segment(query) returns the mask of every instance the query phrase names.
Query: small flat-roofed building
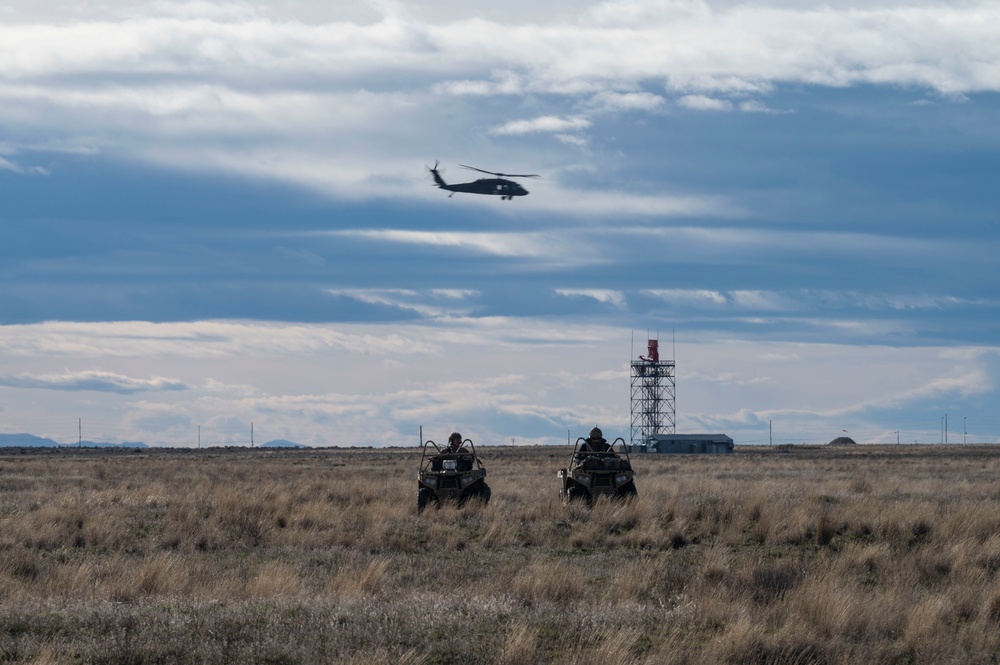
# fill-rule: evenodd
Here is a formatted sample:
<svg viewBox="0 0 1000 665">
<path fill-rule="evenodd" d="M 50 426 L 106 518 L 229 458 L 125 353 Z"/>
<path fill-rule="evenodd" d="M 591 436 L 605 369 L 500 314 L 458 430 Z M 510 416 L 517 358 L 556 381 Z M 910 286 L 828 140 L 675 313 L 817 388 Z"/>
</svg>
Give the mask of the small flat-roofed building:
<svg viewBox="0 0 1000 665">
<path fill-rule="evenodd" d="M 645 441 L 645 451 L 651 453 L 688 454 L 725 454 L 734 452 L 734 440 L 729 436 L 722 434 L 654 434 L 647 437 Z"/>
</svg>

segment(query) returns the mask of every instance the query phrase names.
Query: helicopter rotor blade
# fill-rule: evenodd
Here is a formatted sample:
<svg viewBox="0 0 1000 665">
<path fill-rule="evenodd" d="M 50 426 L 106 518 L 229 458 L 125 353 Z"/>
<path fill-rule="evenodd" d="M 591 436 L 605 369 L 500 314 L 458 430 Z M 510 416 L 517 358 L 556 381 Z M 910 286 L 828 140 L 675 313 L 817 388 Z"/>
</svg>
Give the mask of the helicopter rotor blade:
<svg viewBox="0 0 1000 665">
<path fill-rule="evenodd" d="M 540 178 L 542 176 L 535 174 L 508 174 L 489 171 L 462 164 L 461 166 L 468 169 L 500 177 L 536 178 Z"/>
</svg>

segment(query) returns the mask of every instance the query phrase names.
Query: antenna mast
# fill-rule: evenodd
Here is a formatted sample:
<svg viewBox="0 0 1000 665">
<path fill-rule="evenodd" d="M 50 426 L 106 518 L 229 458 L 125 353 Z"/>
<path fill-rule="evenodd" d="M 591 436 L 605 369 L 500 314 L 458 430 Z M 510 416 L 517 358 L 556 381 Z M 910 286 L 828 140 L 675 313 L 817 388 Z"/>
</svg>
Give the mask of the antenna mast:
<svg viewBox="0 0 1000 665">
<path fill-rule="evenodd" d="M 674 434 L 676 421 L 675 400 L 675 363 L 674 359 L 660 360 L 658 339 L 648 339 L 647 356 L 631 360 L 631 446 L 645 444 L 649 436 L 659 433 L 666 434 Z"/>
</svg>

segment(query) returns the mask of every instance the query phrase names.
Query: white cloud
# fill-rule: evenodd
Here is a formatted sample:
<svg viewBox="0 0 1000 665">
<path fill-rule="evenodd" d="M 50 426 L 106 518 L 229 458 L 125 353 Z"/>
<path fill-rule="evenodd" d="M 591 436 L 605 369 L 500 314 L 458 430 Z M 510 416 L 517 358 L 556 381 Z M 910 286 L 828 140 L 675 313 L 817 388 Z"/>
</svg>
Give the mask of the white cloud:
<svg viewBox="0 0 1000 665">
<path fill-rule="evenodd" d="M 783 261 L 791 257 L 813 257 L 817 260 L 834 261 L 848 254 L 853 258 L 885 262 L 888 256 L 901 261 L 922 261 L 932 254 L 944 261 L 966 262 L 976 265 L 991 265 L 998 248 L 996 243 L 986 241 L 970 244 L 958 238 L 946 240 L 897 236 L 875 233 L 814 231 L 787 229 L 766 229 L 736 226 L 699 227 L 672 225 L 668 227 L 625 226 L 615 229 L 615 233 L 636 236 L 643 240 L 643 247 L 656 248 L 659 241 L 669 241 L 674 246 L 674 254 L 689 260 L 743 262 L 748 255 L 755 255 L 755 261 Z M 737 216 L 738 211 L 726 210 L 724 203 L 718 203 L 714 213 Z"/>
<path fill-rule="evenodd" d="M 785 294 L 770 291 L 758 290 L 732 290 L 723 292 L 714 290 L 684 289 L 650 289 L 641 292 L 660 299 L 675 306 L 682 305 L 692 307 L 704 306 L 713 307 L 728 307 L 739 309 L 780 311 L 788 309 L 792 306 L 794 299 Z"/>
<path fill-rule="evenodd" d="M 589 141 L 586 138 L 574 135 L 562 134 L 557 134 L 553 137 L 565 144 L 580 148 L 583 148 L 589 145 Z"/>
<path fill-rule="evenodd" d="M 363 238 L 375 241 L 451 248 L 494 256 L 546 259 L 564 259 L 578 254 L 576 250 L 568 245 L 565 237 L 557 233 L 501 233 L 417 231 L 384 229 L 386 230 L 353 230 L 328 232 L 333 236 Z"/>
<path fill-rule="evenodd" d="M 790 289 L 786 291 L 752 290 L 654 289 L 647 289 L 639 292 L 676 306 L 744 309 L 777 311 L 808 310 L 862 309 L 871 311 L 943 309 L 965 307 L 993 309 L 1000 307 L 1000 303 L 988 300 L 973 300 L 944 295 L 926 295 L 918 296 L 887 293 L 801 289 Z M 828 321 L 820 325 L 855 325 L 855 323 Z M 871 325 L 876 322 L 858 323 L 858 325 Z"/>
<path fill-rule="evenodd" d="M 555 294 L 572 298 L 587 298 L 595 300 L 599 302 L 613 305 L 616 307 L 623 307 L 627 304 L 625 294 L 620 291 L 605 289 L 572 289 L 562 288 L 560 289 L 555 289 Z"/>
<path fill-rule="evenodd" d="M 764 310 L 781 311 L 789 308 L 791 304 L 784 296 L 771 291 L 755 290 L 733 290 L 728 293 L 729 300 L 737 307 L 758 310 Z"/>
<path fill-rule="evenodd" d="M 906 441 L 937 442 L 938 413 L 933 412 L 923 420 L 919 416 L 928 410 L 920 407 L 975 395 L 981 398 L 996 391 L 997 364 L 957 364 L 946 349 L 814 344 L 749 343 L 732 340 L 722 343 L 678 343 L 678 383 L 686 386 L 684 393 L 713 394 L 712 405 L 706 410 L 689 405 L 681 417 L 681 431 L 690 431 L 694 422 L 698 428 L 737 431 L 744 442 L 767 443 L 769 423 L 773 423 L 776 441 L 822 443 L 831 439 L 843 428 L 849 429 L 858 441 L 871 440 L 886 427 L 876 421 L 894 422 Z M 801 373 L 808 367 L 808 379 Z"/>
<path fill-rule="evenodd" d="M 662 299 L 667 302 L 674 304 L 705 305 L 717 306 L 726 304 L 729 300 L 720 292 L 712 290 L 692 289 L 649 289 L 641 292 Z"/>
<path fill-rule="evenodd" d="M 459 300 L 477 296 L 479 292 L 475 290 L 467 289 L 433 289 L 430 293 L 436 296 L 451 299 Z"/>
<path fill-rule="evenodd" d="M 953 296 L 924 294 L 920 295 L 881 293 L 877 292 L 863 293 L 853 291 L 843 292 L 836 292 L 828 291 L 803 292 L 803 297 L 820 299 L 830 305 L 852 306 L 875 310 L 889 309 L 894 310 L 941 310 L 962 307 L 976 307 L 995 308 L 1000 307 L 1000 302 L 983 299 L 970 299 Z"/>
<path fill-rule="evenodd" d="M 544 133 L 565 132 L 569 130 L 584 129 L 591 125 L 590 121 L 582 117 L 563 118 L 552 116 L 544 116 L 538 118 L 527 120 L 512 121 L 491 129 L 490 133 L 498 135 L 519 135 L 537 133 Z"/>
<path fill-rule="evenodd" d="M 604 112 L 627 111 L 651 111 L 662 107 L 665 103 L 665 99 L 658 95 L 647 92 L 629 92 L 601 91 L 590 99 L 588 104 L 596 110 Z"/>
<path fill-rule="evenodd" d="M 196 324 L 131 321 L 111 323 L 54 322 L 49 324 L 0 326 L 0 352 L 7 358 L 41 356 L 58 359 L 126 358 L 147 356 L 151 358 L 183 358 L 201 360 L 238 357 L 242 355 L 264 355 L 278 357 L 332 349 L 375 355 L 392 355 L 405 351 L 409 353 L 425 353 L 433 349 L 418 336 L 409 338 L 391 335 L 377 338 L 345 332 L 335 327 L 318 327 L 305 325 L 252 323 L 237 321 L 207 321 Z"/>
<path fill-rule="evenodd" d="M 787 110 L 780 110 L 772 109 L 762 102 L 755 100 L 750 100 L 739 103 L 739 108 L 741 111 L 751 113 L 776 114 L 785 114 L 792 113 L 795 111 Z"/>
<path fill-rule="evenodd" d="M 652 8 L 646 1 L 593 5 L 582 22 L 567 20 L 535 23 L 531 12 L 509 14 L 505 22 L 477 19 L 438 21 L 387 4 L 376 22 L 341 20 L 312 24 L 263 15 L 254 5 L 194 3 L 164 5 L 123 21 L 56 19 L 0 28 L 0 64 L 7 79 L 74 73 L 174 73 L 194 77 L 213 71 L 227 76 L 256 72 L 259 82 L 304 75 L 343 80 L 364 72 L 421 71 L 443 75 L 438 81 L 482 82 L 482 72 L 513 72 L 532 84 L 565 90 L 596 85 L 606 89 L 606 81 L 637 82 L 663 77 L 697 86 L 699 81 L 817 82 L 841 86 L 860 82 L 923 85 L 949 93 L 998 89 L 1000 74 L 996 69 L 998 10 L 986 4 L 876 7 L 864 10 L 830 7 L 797 9 L 747 4 L 715 11 L 704 3 L 661 3 Z M 458 79 L 451 76 L 464 73 L 477 76 Z M 718 89 L 713 83 L 701 89 Z"/>
<path fill-rule="evenodd" d="M 23 388 L 70 391 L 90 391 L 129 394 L 140 392 L 149 392 L 187 390 L 188 386 L 179 380 L 161 377 L 153 377 L 149 379 L 138 379 L 110 372 L 100 371 L 82 371 L 37 375 L 25 374 L 0 376 L 0 385 L 12 388 Z"/>
<path fill-rule="evenodd" d="M 668 90 L 680 92 L 698 92 L 732 96 L 736 98 L 741 98 L 750 95 L 767 95 L 774 91 L 775 83 L 752 76 L 744 76 L 722 73 L 709 74 L 688 72 L 682 69 L 678 69 L 669 73 L 666 78 Z"/>
<path fill-rule="evenodd" d="M 0 170 L 5 170 L 10 171 L 16 173 L 20 173 L 21 169 L 18 165 L 0 156 Z"/>
<path fill-rule="evenodd" d="M 644 216 L 667 217 L 702 216 L 731 217 L 739 216 L 743 213 L 723 197 L 674 195 L 650 195 L 620 191 L 612 191 L 563 189 L 546 183 L 532 189 L 532 207 L 537 210 L 578 214 L 582 218 L 606 216 Z M 645 229 L 646 235 L 660 235 L 661 231 Z M 625 228 L 625 234 L 632 232 Z M 636 234 L 643 230 L 635 229 Z"/>
<path fill-rule="evenodd" d="M 23 167 L 16 163 L 3 157 L 0 157 L 0 170 L 4 170 L 23 175 L 49 175 L 48 170 L 42 167 L 35 166 L 29 167 Z"/>
<path fill-rule="evenodd" d="M 215 21 L 233 21 L 242 22 L 261 18 L 261 7 L 245 3 L 235 2 L 209 2 L 202 0 L 182 2 L 173 2 L 162 0 L 156 0 L 149 5 L 153 11 L 162 16 L 186 20 L 198 20 L 209 19 Z"/>
<path fill-rule="evenodd" d="M 435 94 L 460 96 L 464 95 L 475 96 L 500 95 L 522 95 L 531 90 L 523 75 L 509 70 L 494 70 L 490 73 L 490 80 L 447 80 L 433 85 L 432 90 Z"/>
<path fill-rule="evenodd" d="M 412 311 L 426 317 L 461 316 L 468 315 L 473 309 L 472 304 L 467 301 L 479 293 L 473 290 L 449 289 L 435 289 L 423 292 L 406 289 L 328 289 L 329 294 L 344 296 L 368 303 L 384 305 Z"/>
<path fill-rule="evenodd" d="M 728 111 L 732 110 L 733 106 L 731 102 L 727 100 L 708 97 L 703 95 L 686 95 L 677 100 L 677 105 L 694 110 L 717 111 Z"/>
<path fill-rule="evenodd" d="M 598 3 L 587 10 L 584 16 L 585 21 L 601 27 L 624 27 L 641 28 L 645 26 L 667 22 L 710 18 L 711 10 L 708 3 L 701 0 L 648 0 L 640 3 L 635 0 L 612 0 Z"/>
</svg>

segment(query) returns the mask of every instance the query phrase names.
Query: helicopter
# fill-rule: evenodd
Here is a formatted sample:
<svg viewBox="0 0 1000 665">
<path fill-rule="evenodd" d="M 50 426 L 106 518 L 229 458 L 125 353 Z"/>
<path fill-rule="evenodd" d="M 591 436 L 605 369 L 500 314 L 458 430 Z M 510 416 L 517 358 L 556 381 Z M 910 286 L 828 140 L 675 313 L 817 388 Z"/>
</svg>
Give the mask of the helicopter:
<svg viewBox="0 0 1000 665">
<path fill-rule="evenodd" d="M 466 165 L 460 165 L 464 168 L 495 176 L 495 178 L 482 178 L 472 182 L 456 184 L 447 184 L 439 174 L 437 160 L 434 166 L 429 168 L 437 187 L 450 191 L 449 198 L 458 192 L 501 196 L 501 200 L 510 200 L 516 196 L 525 196 L 530 193 L 520 184 L 506 178 L 540 178 L 538 174 L 507 174 L 489 171 Z"/>
</svg>

